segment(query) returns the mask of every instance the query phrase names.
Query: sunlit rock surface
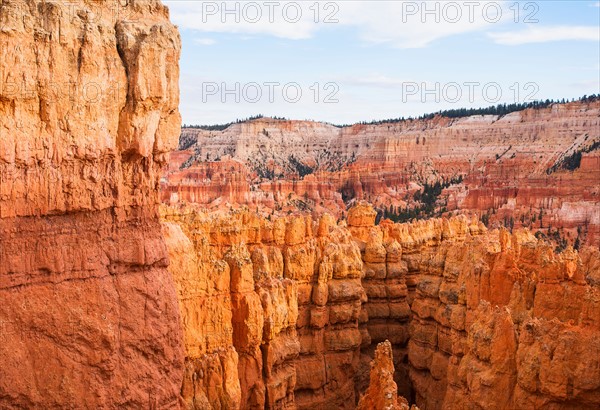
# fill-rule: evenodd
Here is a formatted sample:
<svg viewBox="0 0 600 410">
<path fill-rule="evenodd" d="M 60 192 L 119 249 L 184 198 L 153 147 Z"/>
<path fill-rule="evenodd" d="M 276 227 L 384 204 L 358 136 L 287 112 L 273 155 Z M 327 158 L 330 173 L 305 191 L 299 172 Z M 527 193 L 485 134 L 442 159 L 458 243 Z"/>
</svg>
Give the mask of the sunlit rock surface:
<svg viewBox="0 0 600 410">
<path fill-rule="evenodd" d="M 168 268 L 168 256 L 158 216 L 158 185 L 170 152 L 176 145 L 180 126 L 178 72 L 180 37 L 175 27 L 169 22 L 167 9 L 156 0 L 135 0 L 123 2 L 4 0 L 0 5 L 0 37 L 2 85 L 0 96 L 0 408 L 176 408 L 179 404 L 184 355 L 177 296 Z"/>
</svg>

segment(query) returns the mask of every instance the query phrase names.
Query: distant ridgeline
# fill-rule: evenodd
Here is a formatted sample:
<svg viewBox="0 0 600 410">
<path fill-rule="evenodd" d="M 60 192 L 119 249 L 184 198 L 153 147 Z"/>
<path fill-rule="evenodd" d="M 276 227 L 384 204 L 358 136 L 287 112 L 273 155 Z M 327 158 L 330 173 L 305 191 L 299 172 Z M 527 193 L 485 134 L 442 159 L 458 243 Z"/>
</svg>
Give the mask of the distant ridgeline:
<svg viewBox="0 0 600 410">
<path fill-rule="evenodd" d="M 406 118 L 404 117 L 392 119 L 376 120 L 369 122 L 364 121 L 356 124 L 367 125 L 378 125 L 390 123 L 396 123 L 417 120 L 429 120 L 435 118 L 436 116 L 448 118 L 458 118 L 476 115 L 494 115 L 503 116 L 515 112 L 531 108 L 536 109 L 542 109 L 554 104 L 564 104 L 570 102 L 564 99 L 560 100 L 551 100 L 547 99 L 526 103 L 500 104 L 483 108 L 465 108 L 446 110 L 442 110 L 435 113 L 425 114 L 417 118 L 410 117 Z M 600 95 L 593 94 L 589 96 L 585 95 L 580 98 L 571 100 L 571 102 L 593 102 L 600 99 Z M 353 125 L 334 125 L 340 128 L 349 127 Z"/>
<path fill-rule="evenodd" d="M 235 121 L 223 124 L 207 125 L 191 125 L 183 124 L 182 127 L 183 128 L 201 129 L 211 131 L 222 131 L 232 125 L 237 124 L 243 123 L 258 119 L 265 118 L 265 116 L 261 114 L 253 116 L 243 119 L 236 119 Z M 271 117 L 272 119 L 279 120 L 287 120 L 283 117 Z"/>
<path fill-rule="evenodd" d="M 515 112 L 531 108 L 536 109 L 542 109 L 554 104 L 564 104 L 569 102 L 563 98 L 562 100 L 542 100 L 525 103 L 501 104 L 484 108 L 466 108 L 443 110 L 433 113 L 425 114 L 417 118 L 409 117 L 401 117 L 392 119 L 365 121 L 354 124 L 346 124 L 342 125 L 334 124 L 329 124 L 339 128 L 351 127 L 353 125 L 378 125 L 390 123 L 395 123 L 418 120 L 429 120 L 435 118 L 436 116 L 448 118 L 458 118 L 476 115 L 494 115 L 503 116 Z M 188 128 L 201 129 L 211 131 L 223 131 L 231 125 L 248 122 L 257 119 L 266 118 L 261 114 L 243 119 L 239 119 L 225 124 L 205 125 L 199 125 L 183 124 L 182 128 Z M 585 95 L 577 99 L 572 99 L 570 102 L 592 102 L 600 99 L 600 95 L 593 94 L 589 96 Z M 283 117 L 269 117 L 275 120 L 288 120 Z"/>
</svg>

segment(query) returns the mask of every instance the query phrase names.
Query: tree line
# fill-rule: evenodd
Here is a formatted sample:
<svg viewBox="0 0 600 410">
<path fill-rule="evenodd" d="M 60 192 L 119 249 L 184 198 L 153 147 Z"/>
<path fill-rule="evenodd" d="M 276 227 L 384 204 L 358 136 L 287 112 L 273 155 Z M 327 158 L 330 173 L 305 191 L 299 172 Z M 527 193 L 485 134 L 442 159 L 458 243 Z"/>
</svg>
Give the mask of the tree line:
<svg viewBox="0 0 600 410">
<path fill-rule="evenodd" d="M 265 118 L 265 116 L 261 114 L 257 114 L 259 115 L 252 116 L 242 119 L 237 119 L 234 121 L 228 123 L 222 124 L 205 125 L 201 125 L 183 124 L 181 128 L 186 129 L 190 128 L 193 129 L 200 129 L 210 131 L 222 131 L 226 129 L 230 126 L 236 124 L 244 123 L 259 119 Z M 284 117 L 280 117 L 274 116 L 276 117 L 270 117 L 275 120 L 288 120 Z"/>
<path fill-rule="evenodd" d="M 401 117 L 382 120 L 364 121 L 353 124 L 340 124 L 326 123 L 339 128 L 350 127 L 354 125 L 375 125 L 399 123 L 403 122 L 419 120 L 430 120 L 436 117 L 453 118 L 458 118 L 476 115 L 489 115 L 504 116 L 513 112 L 521 111 L 527 109 L 541 109 L 546 108 L 554 104 L 563 104 L 576 101 L 588 103 L 600 100 L 600 94 L 594 94 L 590 95 L 585 95 L 576 99 L 574 98 L 569 101 L 566 99 L 556 100 L 552 99 L 540 100 L 524 103 L 500 104 L 479 108 L 465 108 L 442 110 L 432 113 L 422 115 L 418 117 Z M 182 129 L 192 128 L 213 131 L 222 131 L 232 125 L 248 122 L 253 120 L 265 118 L 261 113 L 244 119 L 239 119 L 225 124 L 203 125 L 182 124 Z M 286 117 L 270 117 L 276 120 L 288 120 Z"/>
<path fill-rule="evenodd" d="M 510 113 L 532 108 L 535 109 L 541 109 L 546 108 L 554 104 L 564 104 L 570 101 L 564 99 L 558 100 L 549 99 L 523 103 L 501 104 L 480 108 L 466 108 L 443 110 L 433 113 L 425 114 L 418 117 L 403 117 L 381 120 L 376 120 L 368 122 L 364 121 L 356 123 L 362 125 L 378 125 L 392 123 L 398 123 L 419 120 L 431 120 L 437 116 L 447 118 L 458 118 L 476 115 L 491 115 L 504 116 Z M 600 99 L 600 94 L 593 94 L 589 96 L 585 95 L 577 99 L 571 99 L 571 102 L 579 101 L 588 103 L 596 101 Z M 339 125 L 331 124 L 339 128 L 350 127 L 353 126 L 348 124 L 343 125 Z"/>
</svg>

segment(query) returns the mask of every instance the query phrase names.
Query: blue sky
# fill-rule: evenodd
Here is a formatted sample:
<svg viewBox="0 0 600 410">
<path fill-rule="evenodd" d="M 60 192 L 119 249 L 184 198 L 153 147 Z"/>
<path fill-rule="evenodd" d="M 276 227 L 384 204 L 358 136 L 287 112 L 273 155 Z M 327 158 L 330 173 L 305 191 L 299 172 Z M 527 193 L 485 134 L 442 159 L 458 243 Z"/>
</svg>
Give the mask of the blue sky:
<svg viewBox="0 0 600 410">
<path fill-rule="evenodd" d="M 183 45 L 181 64 L 181 110 L 184 124 L 223 123 L 257 114 L 324 121 L 340 124 L 366 120 L 414 116 L 443 109 L 470 107 L 552 98 L 572 98 L 600 92 L 600 3 L 596 1 L 374 1 L 254 1 L 164 1 L 171 9 L 171 18 L 180 28 Z"/>
</svg>

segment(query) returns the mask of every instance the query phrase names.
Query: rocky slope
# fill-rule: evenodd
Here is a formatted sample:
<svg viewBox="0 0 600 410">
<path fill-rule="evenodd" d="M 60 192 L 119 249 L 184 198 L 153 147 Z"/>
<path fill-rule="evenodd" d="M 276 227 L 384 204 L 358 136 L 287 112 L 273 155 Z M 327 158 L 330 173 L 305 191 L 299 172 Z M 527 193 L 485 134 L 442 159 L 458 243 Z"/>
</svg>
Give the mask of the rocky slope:
<svg viewBox="0 0 600 410">
<path fill-rule="evenodd" d="M 523 110 L 500 117 L 491 115 L 452 119 L 439 116 L 431 119 L 338 128 L 327 124 L 263 118 L 232 125 L 221 132 L 187 128 L 182 131 L 180 150 L 172 157 L 170 170 L 163 184 L 163 202 L 192 202 L 211 208 L 240 204 L 256 207 L 265 214 L 272 211 L 305 210 L 343 215 L 347 203 L 355 199 L 365 199 L 400 220 L 444 214 L 454 210 L 477 215 L 490 226 L 529 227 L 546 235 L 574 242 L 600 245 L 600 100 L 552 105 L 548 108 Z M 431 188 L 438 181 L 443 189 L 431 195 L 415 196 L 416 191 Z"/>
<path fill-rule="evenodd" d="M 180 120 L 178 109 L 178 62 L 181 44 L 176 28 L 168 22 L 168 10 L 156 0 L 133 0 L 126 2 L 65 1 L 5 0 L 0 5 L 0 47 L 2 51 L 0 101 L 0 408 L 174 408 L 178 406 L 184 355 L 176 292 L 167 268 L 168 257 L 158 216 L 158 184 L 170 152 L 176 145 Z"/>
<path fill-rule="evenodd" d="M 244 408 L 354 408 L 364 394 L 363 405 L 382 398 L 377 393 L 396 384 L 398 392 L 424 409 L 458 408 L 591 409 L 600 405 L 600 344 L 600 256 L 596 248 L 586 248 L 579 253 L 569 248 L 558 255 L 551 244 L 537 238 L 526 230 L 487 230 L 478 220 L 461 217 L 397 224 L 385 222 L 375 226 L 376 212 L 366 203 L 350 209 L 347 221 L 337 223 L 328 213 L 317 219 L 303 216 L 264 219 L 249 211 L 202 213 L 193 208 L 163 208 L 164 228 L 178 290 L 187 350 L 183 397 L 191 408 L 227 408 L 229 402 Z M 393 382 L 375 369 L 369 386 L 369 365 L 374 356 L 390 361 L 393 350 Z M 386 341 L 385 353 L 375 353 L 375 344 Z M 382 366 L 391 372 L 389 363 Z"/>
</svg>

